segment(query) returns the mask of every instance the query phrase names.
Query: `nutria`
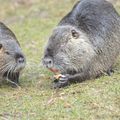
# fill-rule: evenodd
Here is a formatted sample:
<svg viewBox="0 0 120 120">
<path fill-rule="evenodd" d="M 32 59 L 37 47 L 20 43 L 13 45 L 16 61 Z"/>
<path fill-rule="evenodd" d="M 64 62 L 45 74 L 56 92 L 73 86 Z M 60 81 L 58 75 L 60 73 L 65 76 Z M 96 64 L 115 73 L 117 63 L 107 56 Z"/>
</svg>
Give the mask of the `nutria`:
<svg viewBox="0 0 120 120">
<path fill-rule="evenodd" d="M 20 47 L 20 46 L 19 42 L 18 42 L 16 37 L 12 31 L 4 24 L 1 21 L 0 23 L 0 81 L 2 81 L 6 79 L 7 79 L 13 83 L 18 84 L 19 84 L 19 76 L 20 72 L 25 66 L 25 58 Z"/>
<path fill-rule="evenodd" d="M 61 73 L 62 75 L 57 82 L 56 80 L 55 83 L 55 87 L 62 87 L 68 85 L 69 83 L 76 82 L 83 82 L 81 81 L 92 79 L 100 76 L 105 72 L 109 74 L 112 70 L 114 64 L 120 52 L 120 17 L 114 8 L 112 4 L 104 0 L 81 0 L 73 7 L 72 11 L 67 14 L 60 22 L 56 28 L 54 29 L 45 49 L 43 60 L 43 64 L 49 69 L 56 73 L 57 72 Z"/>
</svg>

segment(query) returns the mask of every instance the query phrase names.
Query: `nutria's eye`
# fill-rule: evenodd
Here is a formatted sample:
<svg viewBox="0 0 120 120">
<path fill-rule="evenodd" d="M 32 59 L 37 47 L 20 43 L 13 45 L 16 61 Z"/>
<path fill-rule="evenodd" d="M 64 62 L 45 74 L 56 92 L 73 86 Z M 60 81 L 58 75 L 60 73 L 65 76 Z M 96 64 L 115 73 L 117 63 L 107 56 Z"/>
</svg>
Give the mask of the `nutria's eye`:
<svg viewBox="0 0 120 120">
<path fill-rule="evenodd" d="M 1 43 L 0 45 L 0 49 L 3 47 Z"/>
<path fill-rule="evenodd" d="M 71 31 L 72 33 L 72 35 L 75 39 L 79 38 L 79 33 L 77 31 L 73 30 Z"/>
<path fill-rule="evenodd" d="M 10 53 L 8 51 L 4 52 L 8 55 L 10 55 Z"/>
</svg>

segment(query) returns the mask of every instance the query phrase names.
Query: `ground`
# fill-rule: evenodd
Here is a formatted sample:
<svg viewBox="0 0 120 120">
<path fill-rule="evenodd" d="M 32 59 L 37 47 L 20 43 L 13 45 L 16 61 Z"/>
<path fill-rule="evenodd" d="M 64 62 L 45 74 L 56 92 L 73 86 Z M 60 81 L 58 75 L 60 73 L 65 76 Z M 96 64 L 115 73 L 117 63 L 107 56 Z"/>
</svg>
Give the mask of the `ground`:
<svg viewBox="0 0 120 120">
<path fill-rule="evenodd" d="M 26 68 L 22 73 L 20 80 L 21 85 L 18 89 L 13 88 L 7 84 L 0 85 L 0 120 L 120 120 L 120 59 L 115 66 L 115 73 L 111 76 L 106 75 L 98 79 L 94 80 L 86 81 L 82 83 L 74 84 L 68 87 L 57 90 L 51 89 L 51 77 L 54 75 L 44 68 L 41 63 L 41 59 L 43 54 L 44 47 L 50 35 L 52 30 L 57 24 L 60 20 L 73 6 L 77 0 L 60 0 L 58 3 L 58 0 L 13 0 L 0 0 L 0 19 L 9 26 L 9 27 L 16 35 L 26 56 L 27 62 Z M 118 12 L 120 13 L 120 5 L 119 1 L 115 4 L 114 4 Z"/>
</svg>

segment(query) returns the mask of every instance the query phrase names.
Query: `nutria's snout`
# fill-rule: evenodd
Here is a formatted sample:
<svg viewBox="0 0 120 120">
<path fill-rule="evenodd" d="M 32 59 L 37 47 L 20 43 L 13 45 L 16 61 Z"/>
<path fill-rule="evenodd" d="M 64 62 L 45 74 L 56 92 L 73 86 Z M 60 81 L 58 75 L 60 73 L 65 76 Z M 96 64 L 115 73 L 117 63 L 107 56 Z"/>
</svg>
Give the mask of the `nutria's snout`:
<svg viewBox="0 0 120 120">
<path fill-rule="evenodd" d="M 19 63 L 24 63 L 25 59 L 23 55 L 20 53 L 16 53 L 15 56 L 16 62 Z"/>
<path fill-rule="evenodd" d="M 5 78 L 6 80 L 6 78 L 18 84 L 19 82 L 19 77 L 21 70 L 23 70 L 25 68 L 26 62 L 25 56 L 20 52 L 16 52 L 16 54 L 15 52 L 13 56 L 12 55 L 11 53 L 7 53 L 10 58 L 10 54 L 12 58 L 13 57 L 13 60 L 7 63 L 5 66 L 7 66 L 4 71 L 5 71 L 3 74 L 3 78 Z"/>
<path fill-rule="evenodd" d="M 48 57 L 44 57 L 42 61 L 43 65 L 44 66 L 54 73 L 56 73 L 60 71 L 58 69 L 54 67 L 54 63 L 52 58 Z"/>
<path fill-rule="evenodd" d="M 14 55 L 16 62 L 15 72 L 19 72 L 23 69 L 24 69 L 26 64 L 26 60 L 23 54 L 21 53 L 15 53 L 15 57 Z"/>
<path fill-rule="evenodd" d="M 46 68 L 50 68 L 49 69 L 53 67 L 53 62 L 52 58 L 48 57 L 44 57 L 42 61 L 43 64 Z"/>
</svg>

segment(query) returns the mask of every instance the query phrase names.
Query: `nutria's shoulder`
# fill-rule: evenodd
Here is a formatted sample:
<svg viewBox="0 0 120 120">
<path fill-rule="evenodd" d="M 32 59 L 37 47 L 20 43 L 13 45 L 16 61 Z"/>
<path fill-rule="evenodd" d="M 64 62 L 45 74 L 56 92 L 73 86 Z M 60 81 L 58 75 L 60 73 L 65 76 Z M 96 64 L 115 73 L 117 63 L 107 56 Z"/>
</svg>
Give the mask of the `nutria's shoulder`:
<svg viewBox="0 0 120 120">
<path fill-rule="evenodd" d="M 75 26 L 81 29 L 89 34 L 94 34 L 94 32 L 99 31 L 99 32 L 103 30 L 103 26 L 104 28 L 105 29 L 112 29 L 109 27 L 113 27 L 112 24 L 114 24 L 114 26 L 120 24 L 118 21 L 120 20 L 120 16 L 119 15 L 116 11 L 112 4 L 104 0 L 80 0 L 82 1 L 78 2 L 77 3 L 69 13 L 60 21 L 59 25 L 70 25 Z"/>
</svg>

